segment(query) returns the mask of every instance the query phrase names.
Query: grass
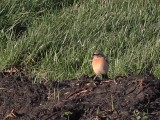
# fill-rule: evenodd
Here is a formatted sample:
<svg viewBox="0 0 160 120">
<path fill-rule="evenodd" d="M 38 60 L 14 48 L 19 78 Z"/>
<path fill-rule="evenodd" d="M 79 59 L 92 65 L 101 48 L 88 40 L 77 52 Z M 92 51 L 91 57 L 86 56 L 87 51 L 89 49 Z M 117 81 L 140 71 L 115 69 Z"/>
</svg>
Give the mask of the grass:
<svg viewBox="0 0 160 120">
<path fill-rule="evenodd" d="M 144 120 L 148 120 L 148 113 L 142 112 L 139 111 L 135 109 L 133 112 L 134 117 L 135 115 L 136 120 L 142 120 L 140 119 Z"/>
<path fill-rule="evenodd" d="M 56 2 L 56 0 L 23 0 L 25 1 L 17 0 L 3 0 L 0 4 L 0 71 L 10 66 L 16 65 L 29 68 L 29 74 L 39 79 L 51 79 L 58 80 L 75 78 L 85 74 L 91 75 L 93 72 L 91 66 L 91 54 L 97 49 L 103 50 L 110 62 L 109 76 L 112 77 L 119 75 L 125 75 L 129 73 L 138 74 L 148 71 L 154 74 L 155 76 L 160 77 L 160 6 L 160 2 L 155 0 L 151 2 L 148 0 L 143 1 L 135 0 L 92 0 L 84 1 L 86 0 L 78 1 L 64 0 L 60 2 Z"/>
</svg>

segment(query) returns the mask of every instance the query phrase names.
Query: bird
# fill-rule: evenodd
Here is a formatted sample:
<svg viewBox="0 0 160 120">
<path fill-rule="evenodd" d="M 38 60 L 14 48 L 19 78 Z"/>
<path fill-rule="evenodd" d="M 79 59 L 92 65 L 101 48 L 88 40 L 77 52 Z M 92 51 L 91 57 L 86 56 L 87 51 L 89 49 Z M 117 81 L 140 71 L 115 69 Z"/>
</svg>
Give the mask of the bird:
<svg viewBox="0 0 160 120">
<path fill-rule="evenodd" d="M 96 75 L 94 79 L 98 76 L 101 76 L 101 79 L 105 78 L 108 79 L 108 73 L 109 65 L 108 61 L 103 53 L 104 52 L 99 51 L 101 50 L 97 50 L 93 53 L 92 58 L 93 56 L 92 62 L 92 66 L 93 70 Z"/>
</svg>

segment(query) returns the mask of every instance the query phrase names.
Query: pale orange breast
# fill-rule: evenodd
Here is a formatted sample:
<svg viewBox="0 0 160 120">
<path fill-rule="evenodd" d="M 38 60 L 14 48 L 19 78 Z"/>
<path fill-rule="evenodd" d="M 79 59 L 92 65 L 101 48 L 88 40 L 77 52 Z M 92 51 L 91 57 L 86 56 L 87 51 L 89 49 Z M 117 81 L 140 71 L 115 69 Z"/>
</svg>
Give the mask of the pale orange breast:
<svg viewBox="0 0 160 120">
<path fill-rule="evenodd" d="M 96 75 L 105 74 L 107 74 L 108 69 L 106 61 L 103 57 L 95 57 L 97 58 L 93 58 L 92 62 L 92 66 L 94 71 Z"/>
</svg>

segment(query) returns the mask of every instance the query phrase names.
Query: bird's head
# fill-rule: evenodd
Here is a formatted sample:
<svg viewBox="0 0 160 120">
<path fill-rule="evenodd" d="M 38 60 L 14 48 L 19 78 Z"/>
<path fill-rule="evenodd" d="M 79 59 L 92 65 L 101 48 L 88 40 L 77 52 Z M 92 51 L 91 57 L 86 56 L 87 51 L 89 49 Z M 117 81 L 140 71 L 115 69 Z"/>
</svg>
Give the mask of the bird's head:
<svg viewBox="0 0 160 120">
<path fill-rule="evenodd" d="M 99 51 L 101 50 L 96 50 L 93 54 L 92 56 L 95 57 L 105 57 L 103 53 L 104 52 Z"/>
</svg>

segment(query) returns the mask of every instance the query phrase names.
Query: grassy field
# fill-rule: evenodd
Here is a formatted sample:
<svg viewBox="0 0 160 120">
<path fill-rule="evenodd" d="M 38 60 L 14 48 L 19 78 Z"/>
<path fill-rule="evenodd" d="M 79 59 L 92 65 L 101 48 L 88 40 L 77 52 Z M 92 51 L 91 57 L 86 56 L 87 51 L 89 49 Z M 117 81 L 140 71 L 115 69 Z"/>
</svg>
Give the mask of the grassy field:
<svg viewBox="0 0 160 120">
<path fill-rule="evenodd" d="M 117 75 L 125 75 L 129 73 L 138 74 L 142 73 L 146 71 L 152 72 L 155 76 L 160 77 L 160 2 L 157 0 L 149 1 L 151 0 L 74 0 L 64 0 L 61 2 L 55 2 L 59 0 L 1 0 L 0 5 L 0 70 L 7 68 L 9 66 L 16 65 L 28 68 L 30 75 L 40 79 L 53 79 L 58 80 L 75 78 L 85 74 L 92 75 L 93 73 L 91 66 L 92 53 L 97 49 L 102 50 L 108 58 L 110 62 L 109 76 L 113 77 Z"/>
</svg>

